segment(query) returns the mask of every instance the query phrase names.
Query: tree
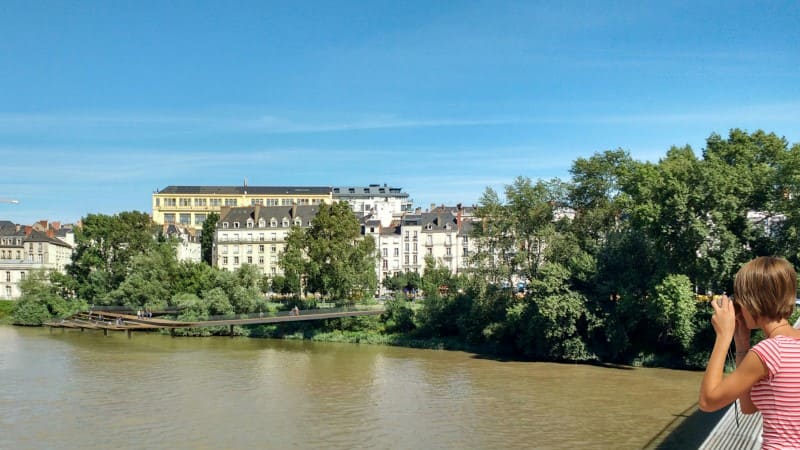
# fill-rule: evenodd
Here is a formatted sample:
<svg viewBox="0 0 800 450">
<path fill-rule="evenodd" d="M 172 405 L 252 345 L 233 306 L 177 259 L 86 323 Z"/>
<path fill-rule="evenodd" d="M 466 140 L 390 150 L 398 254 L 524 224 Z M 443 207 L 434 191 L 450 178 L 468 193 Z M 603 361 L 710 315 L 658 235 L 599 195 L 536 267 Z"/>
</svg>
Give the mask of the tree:
<svg viewBox="0 0 800 450">
<path fill-rule="evenodd" d="M 210 266 L 213 266 L 212 256 L 213 258 L 213 246 L 216 227 L 219 220 L 219 214 L 212 212 L 207 217 L 202 226 L 201 237 L 201 260 Z"/>
<path fill-rule="evenodd" d="M 127 276 L 131 260 L 134 256 L 142 253 L 156 244 L 155 234 L 156 228 L 146 213 L 131 211 L 111 216 L 99 214 L 90 214 L 82 219 L 82 226 L 76 229 L 76 245 L 73 253 L 72 262 L 67 268 L 68 274 L 75 278 L 77 286 L 77 295 L 90 303 L 105 304 L 109 301 L 108 294 L 119 286 Z"/>
<path fill-rule="evenodd" d="M 308 290 L 314 292 L 319 292 L 327 297 L 346 302 L 371 294 L 377 286 L 377 278 L 374 267 L 377 258 L 374 240 L 369 236 L 361 238 L 360 225 L 346 201 L 330 205 L 322 204 L 310 227 L 304 229 L 297 227 L 293 228 L 287 237 L 286 251 L 281 255 L 280 264 L 284 271 L 286 277 L 290 282 L 305 278 Z"/>
<path fill-rule="evenodd" d="M 19 285 L 22 294 L 20 298 L 15 304 L 12 313 L 12 320 L 15 325 L 39 325 L 54 318 L 63 318 L 85 307 L 84 303 L 74 300 L 68 301 L 59 295 L 59 288 L 50 281 L 52 274 L 43 269 L 32 271 Z"/>
</svg>

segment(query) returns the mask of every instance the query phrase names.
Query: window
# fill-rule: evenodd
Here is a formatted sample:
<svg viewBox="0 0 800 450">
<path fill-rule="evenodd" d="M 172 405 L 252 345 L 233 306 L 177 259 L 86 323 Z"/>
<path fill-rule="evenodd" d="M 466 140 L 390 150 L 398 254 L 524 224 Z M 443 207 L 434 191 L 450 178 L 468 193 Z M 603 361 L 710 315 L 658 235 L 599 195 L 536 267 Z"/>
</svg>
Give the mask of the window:
<svg viewBox="0 0 800 450">
<path fill-rule="evenodd" d="M 382 255 L 383 257 L 387 257 L 388 255 L 388 250 L 387 248 L 383 248 L 382 251 Z"/>
<path fill-rule="evenodd" d="M 180 223 L 184 225 L 188 225 L 191 224 L 191 214 L 187 213 L 181 213 L 180 216 Z"/>
<path fill-rule="evenodd" d="M 264 241 L 265 239 L 264 233 L 259 233 L 258 240 L 260 241 Z"/>
<path fill-rule="evenodd" d="M 413 264 L 416 265 L 418 264 L 418 258 L 416 254 L 414 254 L 413 257 Z"/>
<path fill-rule="evenodd" d="M 398 248 L 394 248 L 394 257 L 399 257 L 399 253 L 400 249 Z"/>
<path fill-rule="evenodd" d="M 225 206 L 237 206 L 237 199 L 233 198 L 226 198 L 224 202 Z"/>
<path fill-rule="evenodd" d="M 321 199 L 312 199 L 311 202 L 312 205 L 319 205 L 321 203 Z"/>
<path fill-rule="evenodd" d="M 413 246 L 413 252 L 415 253 L 419 252 L 418 251 L 417 243 L 414 243 Z"/>
<path fill-rule="evenodd" d="M 172 207 L 176 206 L 176 199 L 174 198 L 165 198 L 164 201 L 164 206 L 167 207 L 171 206 Z"/>
<path fill-rule="evenodd" d="M 247 258 L 247 262 L 248 264 L 252 264 L 253 260 L 252 256 L 248 256 Z"/>
<path fill-rule="evenodd" d="M 287 218 L 283 218 L 282 223 L 282 227 L 287 228 L 289 227 L 289 219 Z"/>
<path fill-rule="evenodd" d="M 173 213 L 166 213 L 168 214 L 164 214 L 164 222 L 167 223 L 175 223 L 175 214 Z"/>
<path fill-rule="evenodd" d="M 410 250 L 410 248 L 409 243 L 405 243 L 405 252 L 409 252 Z"/>
<path fill-rule="evenodd" d="M 179 201 L 179 206 L 183 207 L 187 207 L 191 206 L 191 199 L 187 198 L 180 198 Z"/>
<path fill-rule="evenodd" d="M 274 268 L 271 268 L 271 275 L 274 276 L 276 275 L 276 268 L 272 267 Z"/>
<path fill-rule="evenodd" d="M 252 254 L 253 252 L 253 247 L 252 245 L 248 245 L 246 249 L 246 250 L 248 254 Z"/>
<path fill-rule="evenodd" d="M 383 270 L 388 270 L 388 260 L 384 259 L 382 262 L 382 266 Z"/>
<path fill-rule="evenodd" d="M 451 249 L 453 248 L 451 247 L 446 247 L 446 254 L 447 256 L 451 256 L 452 254 Z"/>
<path fill-rule="evenodd" d="M 298 199 L 298 205 L 309 205 L 309 199 L 305 198 L 300 198 L 302 199 Z"/>
<path fill-rule="evenodd" d="M 407 265 L 409 264 L 409 255 L 405 255 L 404 258 L 404 264 Z"/>
<path fill-rule="evenodd" d="M 223 254 L 227 254 L 228 252 L 228 246 L 226 245 L 222 245 L 220 248 L 220 253 Z"/>
<path fill-rule="evenodd" d="M 6 297 L 9 298 L 11 297 L 11 288 L 10 286 L 6 286 Z"/>
<path fill-rule="evenodd" d="M 10 282 L 11 280 L 11 273 L 10 271 L 6 271 L 6 282 Z"/>
<path fill-rule="evenodd" d="M 463 245 L 466 246 L 467 246 L 469 241 L 468 236 L 463 236 Z"/>
<path fill-rule="evenodd" d="M 413 231 L 413 240 L 416 241 L 418 237 L 418 233 L 417 231 Z"/>
<path fill-rule="evenodd" d="M 274 218 L 273 217 L 270 221 L 270 227 L 277 227 L 277 220 Z"/>
<path fill-rule="evenodd" d="M 446 238 L 446 245 L 452 245 L 452 235 L 447 235 Z"/>
<path fill-rule="evenodd" d="M 469 252 L 468 247 L 463 247 L 463 256 L 465 257 L 469 256 Z"/>
<path fill-rule="evenodd" d="M 266 199 L 266 206 L 279 206 L 279 199 Z"/>
<path fill-rule="evenodd" d="M 160 207 L 160 198 L 156 198 L 155 201 L 155 203 L 156 207 Z"/>
<path fill-rule="evenodd" d="M 263 199 L 251 199 L 251 206 L 259 205 L 263 205 Z"/>
<path fill-rule="evenodd" d="M 266 223 L 264 219 L 262 217 L 260 220 L 259 218 L 258 227 L 260 228 L 264 228 Z"/>
<path fill-rule="evenodd" d="M 210 198 L 210 206 L 214 207 L 218 207 L 221 206 L 221 199 L 216 198 L 212 198 L 211 200 Z"/>
<path fill-rule="evenodd" d="M 269 250 L 273 253 L 277 251 L 277 249 L 275 245 L 273 245 L 272 247 L 271 245 L 271 250 Z"/>
<path fill-rule="evenodd" d="M 234 233 L 233 236 L 233 241 L 238 242 L 239 242 L 239 235 L 238 233 Z"/>
<path fill-rule="evenodd" d="M 261 244 L 263 245 L 259 245 L 259 253 L 264 253 L 265 249 L 265 245 Z"/>
<path fill-rule="evenodd" d="M 207 199 L 203 198 L 195 198 L 194 201 L 194 205 L 197 207 L 203 207 L 207 206 Z"/>
<path fill-rule="evenodd" d="M 281 206 L 291 206 L 293 202 L 291 198 L 285 198 L 281 199 Z"/>
<path fill-rule="evenodd" d="M 229 227 L 229 223 L 227 222 L 223 222 L 222 224 L 222 228 L 225 229 L 227 229 Z"/>
<path fill-rule="evenodd" d="M 253 235 L 252 233 L 248 233 L 247 236 L 247 240 L 248 242 L 252 242 L 253 240 Z"/>
<path fill-rule="evenodd" d="M 270 234 L 271 240 L 272 241 L 276 241 L 276 233 L 274 232 Z"/>
<path fill-rule="evenodd" d="M 228 263 L 228 257 L 226 256 L 222 258 L 222 261 L 224 265 L 227 265 Z"/>
<path fill-rule="evenodd" d="M 239 258 L 238 256 L 234 256 L 234 260 L 233 261 L 234 265 L 238 265 L 239 263 Z"/>
<path fill-rule="evenodd" d="M 259 256 L 258 263 L 258 264 L 263 265 L 265 261 L 264 256 Z"/>
<path fill-rule="evenodd" d="M 432 256 L 432 248 L 427 248 L 427 255 Z"/>
<path fill-rule="evenodd" d="M 405 236 L 404 236 L 406 241 L 408 241 L 410 238 L 410 233 L 409 231 L 405 231 Z"/>
<path fill-rule="evenodd" d="M 302 220 L 299 218 L 295 218 L 294 223 L 295 226 L 302 226 Z"/>
<path fill-rule="evenodd" d="M 207 215 L 205 214 L 195 214 L 195 225 L 202 225 L 205 221 L 207 217 Z"/>
<path fill-rule="evenodd" d="M 254 223 L 252 219 L 248 219 L 246 227 L 251 229 L 254 228 Z"/>
<path fill-rule="evenodd" d="M 233 228 L 236 229 L 240 228 L 240 223 L 238 222 L 233 222 Z"/>
</svg>

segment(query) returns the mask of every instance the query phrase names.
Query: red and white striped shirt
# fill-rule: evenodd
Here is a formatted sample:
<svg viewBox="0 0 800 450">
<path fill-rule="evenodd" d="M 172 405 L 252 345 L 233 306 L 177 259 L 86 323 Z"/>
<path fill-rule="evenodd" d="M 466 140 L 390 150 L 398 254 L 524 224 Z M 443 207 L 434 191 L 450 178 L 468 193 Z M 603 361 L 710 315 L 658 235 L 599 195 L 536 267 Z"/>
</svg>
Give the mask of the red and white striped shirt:
<svg viewBox="0 0 800 450">
<path fill-rule="evenodd" d="M 762 449 L 800 449 L 800 339 L 779 335 L 770 339 L 765 339 L 757 344 L 752 349 L 768 368 L 768 376 L 755 384 L 751 390 L 751 399 L 763 416 Z"/>
</svg>

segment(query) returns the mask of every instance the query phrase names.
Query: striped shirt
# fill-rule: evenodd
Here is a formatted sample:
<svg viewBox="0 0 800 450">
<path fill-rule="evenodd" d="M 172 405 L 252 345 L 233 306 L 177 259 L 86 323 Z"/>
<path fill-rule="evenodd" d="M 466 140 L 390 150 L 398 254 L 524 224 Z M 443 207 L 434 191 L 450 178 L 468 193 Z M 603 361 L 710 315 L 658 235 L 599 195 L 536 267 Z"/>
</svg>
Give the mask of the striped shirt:
<svg viewBox="0 0 800 450">
<path fill-rule="evenodd" d="M 779 335 L 773 338 L 763 340 L 751 349 L 764 363 L 768 370 L 767 377 L 757 382 L 751 389 L 751 399 L 763 416 L 762 449 L 800 449 L 800 339 Z"/>
</svg>

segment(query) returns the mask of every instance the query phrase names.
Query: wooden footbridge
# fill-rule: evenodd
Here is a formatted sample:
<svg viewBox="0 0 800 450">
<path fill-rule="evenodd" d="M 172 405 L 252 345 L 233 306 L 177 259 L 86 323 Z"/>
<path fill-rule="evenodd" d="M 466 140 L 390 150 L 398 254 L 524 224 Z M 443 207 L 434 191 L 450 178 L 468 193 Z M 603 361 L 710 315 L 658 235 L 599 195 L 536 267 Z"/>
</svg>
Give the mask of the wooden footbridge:
<svg viewBox="0 0 800 450">
<path fill-rule="evenodd" d="M 327 308 L 312 310 L 290 311 L 220 316 L 214 316 L 202 321 L 183 321 L 161 318 L 162 313 L 154 312 L 154 317 L 144 317 L 120 311 L 84 311 L 60 320 L 47 322 L 43 325 L 53 328 L 103 330 L 104 335 L 108 335 L 109 331 L 124 331 L 130 339 L 133 331 L 149 331 L 161 329 L 189 328 L 219 326 L 229 326 L 232 338 L 235 325 L 253 325 L 330 319 L 348 317 L 381 315 L 385 310 L 381 308 L 368 309 L 350 308 Z"/>
</svg>

